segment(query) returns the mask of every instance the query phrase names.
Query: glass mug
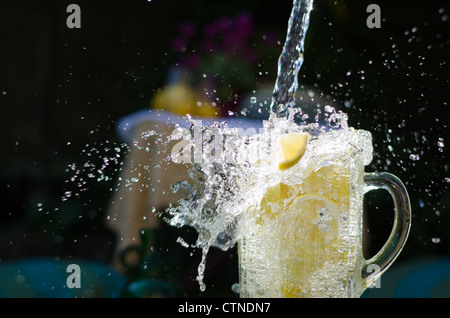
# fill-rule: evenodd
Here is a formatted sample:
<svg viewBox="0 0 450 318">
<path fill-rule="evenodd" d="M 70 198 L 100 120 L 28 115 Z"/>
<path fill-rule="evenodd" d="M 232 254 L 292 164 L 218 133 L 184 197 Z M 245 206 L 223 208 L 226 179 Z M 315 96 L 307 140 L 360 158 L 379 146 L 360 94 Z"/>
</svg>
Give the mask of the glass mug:
<svg viewBox="0 0 450 318">
<path fill-rule="evenodd" d="M 358 297 L 384 273 L 400 253 L 408 237 L 411 217 L 410 203 L 406 188 L 396 176 L 386 172 L 364 173 L 364 166 L 371 162 L 371 140 L 362 143 L 362 147 L 370 148 L 370 159 L 367 159 L 367 150 L 338 153 L 333 153 L 333 149 L 323 156 L 310 156 L 304 166 L 311 167 L 309 172 L 296 176 L 296 182 L 282 180 L 274 186 L 268 188 L 259 205 L 249 208 L 244 224 L 246 229 L 238 242 L 240 297 Z M 363 210 L 364 193 L 378 189 L 386 189 L 393 198 L 395 218 L 391 234 L 379 252 L 370 259 L 365 259 L 362 252 Z"/>
</svg>

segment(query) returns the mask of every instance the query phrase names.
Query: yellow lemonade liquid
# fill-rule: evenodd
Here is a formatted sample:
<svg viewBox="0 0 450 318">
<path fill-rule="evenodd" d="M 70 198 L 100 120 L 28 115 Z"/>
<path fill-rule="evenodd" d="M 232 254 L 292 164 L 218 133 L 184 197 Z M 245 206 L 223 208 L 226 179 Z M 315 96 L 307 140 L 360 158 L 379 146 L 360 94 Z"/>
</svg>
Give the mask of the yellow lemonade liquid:
<svg viewBox="0 0 450 318">
<path fill-rule="evenodd" d="M 358 270 L 362 259 L 360 211 L 362 207 L 364 165 L 371 156 L 371 147 L 367 146 L 371 136 L 366 132 L 347 129 L 341 132 L 326 133 L 309 142 L 304 155 L 292 166 L 267 175 L 266 182 L 275 184 L 266 189 L 260 201 L 248 208 L 248 213 L 244 215 L 245 221 L 241 221 L 243 234 L 239 242 L 240 282 L 240 297 L 335 297 L 358 296 L 362 289 L 358 285 L 358 277 L 353 277 Z M 365 162 L 361 158 L 365 151 Z M 367 149 L 360 148 L 365 144 Z M 358 140 L 362 143 L 352 143 Z"/>
</svg>

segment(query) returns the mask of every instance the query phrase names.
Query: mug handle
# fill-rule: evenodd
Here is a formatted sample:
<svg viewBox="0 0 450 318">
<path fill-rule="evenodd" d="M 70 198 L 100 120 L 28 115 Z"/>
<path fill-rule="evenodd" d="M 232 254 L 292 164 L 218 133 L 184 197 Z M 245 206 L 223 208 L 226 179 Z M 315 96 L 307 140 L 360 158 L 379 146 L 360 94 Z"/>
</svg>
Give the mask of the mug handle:
<svg viewBox="0 0 450 318">
<path fill-rule="evenodd" d="M 393 198 L 394 208 L 394 222 L 392 230 L 385 244 L 376 255 L 369 259 L 364 261 L 361 272 L 362 281 L 365 288 L 370 287 L 391 265 L 395 260 L 401 251 L 406 241 L 409 234 L 411 223 L 411 210 L 409 197 L 406 189 L 403 183 L 394 175 L 386 172 L 378 173 L 365 173 L 364 180 L 366 186 L 365 193 L 378 189 L 384 189 L 388 191 Z"/>
</svg>

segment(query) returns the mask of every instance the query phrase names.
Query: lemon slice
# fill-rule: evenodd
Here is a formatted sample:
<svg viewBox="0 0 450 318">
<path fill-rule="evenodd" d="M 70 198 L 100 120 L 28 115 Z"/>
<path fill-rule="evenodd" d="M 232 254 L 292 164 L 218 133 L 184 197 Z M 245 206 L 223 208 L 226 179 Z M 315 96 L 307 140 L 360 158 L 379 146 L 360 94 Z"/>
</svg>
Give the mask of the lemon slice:
<svg viewBox="0 0 450 318">
<path fill-rule="evenodd" d="M 279 170 L 283 170 L 291 167 L 297 163 L 301 158 L 305 152 L 306 148 L 310 135 L 306 133 L 293 133 L 291 134 L 283 135 L 280 139 L 280 149 L 278 153 L 278 166 Z"/>
<path fill-rule="evenodd" d="M 317 195 L 303 195 L 296 198 L 285 212 L 280 223 L 280 236 L 284 243 L 280 246 L 279 257 L 285 271 L 282 275 L 280 290 L 284 297 L 307 297 L 310 292 L 309 279 L 315 271 L 323 266 L 326 260 L 330 261 L 331 259 L 325 256 L 324 248 L 330 246 L 338 236 L 338 206 L 331 201 Z"/>
<path fill-rule="evenodd" d="M 293 216 L 291 220 L 289 220 L 287 225 L 293 226 L 295 232 L 297 231 L 294 236 L 298 235 L 297 240 L 303 241 L 302 248 L 311 248 L 315 249 L 324 247 L 328 245 L 336 238 L 338 230 L 338 205 L 331 201 L 317 195 L 304 195 L 296 198 L 291 204 L 287 213 Z"/>
<path fill-rule="evenodd" d="M 273 220 L 277 218 L 278 214 L 283 212 L 288 204 L 295 198 L 295 190 L 294 188 L 283 183 L 280 183 L 277 185 L 269 188 L 262 199 L 260 205 L 260 212 L 257 219 L 257 224 L 262 224 L 265 222 Z"/>
</svg>

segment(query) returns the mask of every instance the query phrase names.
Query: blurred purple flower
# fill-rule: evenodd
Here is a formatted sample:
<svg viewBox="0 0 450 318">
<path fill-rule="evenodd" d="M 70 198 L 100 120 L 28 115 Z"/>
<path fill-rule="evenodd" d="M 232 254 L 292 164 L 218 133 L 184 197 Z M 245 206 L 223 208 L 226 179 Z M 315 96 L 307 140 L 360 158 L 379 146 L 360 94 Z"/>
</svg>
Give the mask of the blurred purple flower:
<svg viewBox="0 0 450 318">
<path fill-rule="evenodd" d="M 222 40 L 223 46 L 225 51 L 232 52 L 234 52 L 240 48 L 240 47 L 245 45 L 246 44 L 241 41 L 241 35 L 237 32 L 231 32 L 224 35 Z"/>
<path fill-rule="evenodd" d="M 172 41 L 172 47 L 175 51 L 180 52 L 185 52 L 187 48 L 187 45 L 186 40 L 180 37 L 176 38 Z"/>
<path fill-rule="evenodd" d="M 219 32 L 225 32 L 229 30 L 232 24 L 232 20 L 231 22 L 229 18 L 222 17 L 215 23 L 216 27 L 216 30 Z"/>
<path fill-rule="evenodd" d="M 217 29 L 216 23 L 212 23 L 206 26 L 205 27 L 203 31 L 205 37 L 208 39 L 214 38 L 218 32 L 218 27 Z"/>
<path fill-rule="evenodd" d="M 181 24 L 179 29 L 180 33 L 180 35 L 185 37 L 188 38 L 192 37 L 196 32 L 197 28 L 197 26 L 192 22 L 185 22 Z"/>
<path fill-rule="evenodd" d="M 238 14 L 235 18 L 235 28 L 239 33 L 245 37 L 248 37 L 254 34 L 254 26 L 252 18 L 248 13 L 240 13 L 242 14 Z"/>
<path fill-rule="evenodd" d="M 181 63 L 181 67 L 182 66 L 186 69 L 195 69 L 198 67 L 199 67 L 201 61 L 200 57 L 196 54 L 189 54 L 185 56 L 184 56 L 180 63 Z"/>
<path fill-rule="evenodd" d="M 279 43 L 279 38 L 275 32 L 261 30 L 255 25 L 251 14 L 244 12 L 231 17 L 220 17 L 200 29 L 194 22 L 185 22 L 179 26 L 178 35 L 172 42 L 172 46 L 178 55 L 177 64 L 188 73 L 192 73 L 193 79 L 200 79 L 208 91 L 214 91 L 215 97 L 232 108 L 236 101 L 240 92 L 248 90 L 251 83 L 251 79 L 258 71 L 260 75 L 262 69 L 260 61 L 265 55 L 271 55 L 270 51 L 279 48 L 274 46 Z M 238 74 L 230 69 L 236 66 L 241 68 Z M 210 71 L 213 76 L 209 76 L 205 79 L 204 73 Z"/>
<path fill-rule="evenodd" d="M 213 52 L 216 48 L 216 46 L 213 41 L 209 40 L 206 41 L 201 43 L 201 48 L 203 52 L 209 53 Z"/>
</svg>

